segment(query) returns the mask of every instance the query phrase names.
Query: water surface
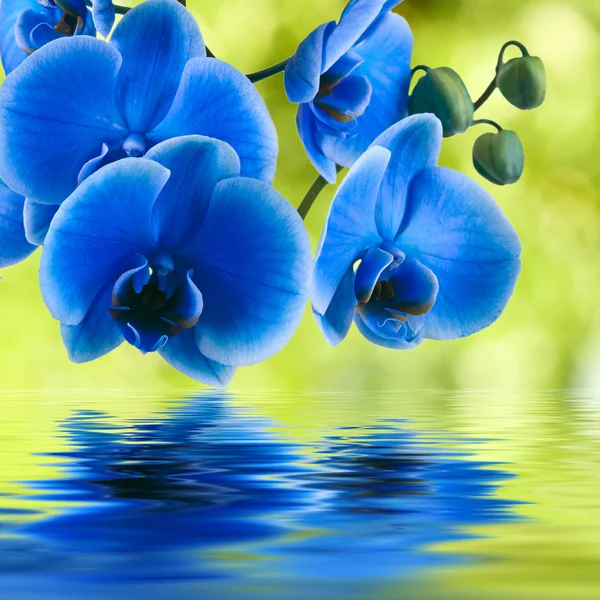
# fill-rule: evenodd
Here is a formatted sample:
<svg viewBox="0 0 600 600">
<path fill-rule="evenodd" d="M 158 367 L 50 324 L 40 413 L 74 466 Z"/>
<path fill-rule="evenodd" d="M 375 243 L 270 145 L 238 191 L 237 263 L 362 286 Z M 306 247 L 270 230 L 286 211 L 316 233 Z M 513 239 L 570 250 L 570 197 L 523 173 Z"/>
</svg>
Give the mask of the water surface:
<svg viewBox="0 0 600 600">
<path fill-rule="evenodd" d="M 8 600 L 70 598 L 173 600 L 185 599 L 290 598 L 600 598 L 600 403 L 590 395 L 569 393 L 509 394 L 462 393 L 333 394 L 159 395 L 87 392 L 4 392 L 0 414 L 0 598 Z"/>
</svg>

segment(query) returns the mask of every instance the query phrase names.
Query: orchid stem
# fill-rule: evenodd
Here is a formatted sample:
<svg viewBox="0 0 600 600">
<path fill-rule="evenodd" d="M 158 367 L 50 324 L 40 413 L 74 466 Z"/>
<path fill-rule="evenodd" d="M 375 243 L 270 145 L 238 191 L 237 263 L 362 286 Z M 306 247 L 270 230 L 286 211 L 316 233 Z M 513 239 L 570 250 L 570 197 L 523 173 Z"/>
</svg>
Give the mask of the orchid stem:
<svg viewBox="0 0 600 600">
<path fill-rule="evenodd" d="M 263 70 L 248 74 L 247 77 L 252 83 L 256 83 L 284 71 L 290 59 L 290 57 L 274 65 Z"/>
<path fill-rule="evenodd" d="M 496 75 L 487 88 L 478 100 L 474 103 L 474 107 L 475 111 L 479 109 L 491 96 L 497 87 Z"/>
<path fill-rule="evenodd" d="M 504 53 L 510 46 L 514 46 L 518 48 L 521 52 L 523 56 L 529 56 L 529 53 L 525 45 L 515 40 L 512 40 L 505 43 L 502 47 L 499 54 L 497 66 L 497 70 L 502 66 L 504 58 Z"/>
<path fill-rule="evenodd" d="M 497 87 L 497 75 L 503 63 L 505 51 L 511 46 L 516 46 L 522 53 L 524 57 L 529 55 L 527 48 L 521 43 L 515 40 L 511 40 L 503 45 L 500 51 L 496 67 L 496 75 L 482 95 L 474 104 L 475 111 L 479 109 L 491 96 Z"/>
<path fill-rule="evenodd" d="M 301 218 L 304 220 L 312 207 L 315 201 L 322 191 L 327 187 L 328 183 L 326 179 L 319 175 L 305 196 L 297 210 Z M 336 170 L 338 173 L 344 168 L 341 166 L 336 164 Z"/>
<path fill-rule="evenodd" d="M 126 13 L 134 7 L 131 7 L 121 6 L 114 4 L 113 5 L 116 13 L 122 15 L 128 14 Z M 186 0 L 179 0 L 177 1 L 185 7 L 186 7 Z"/>
<path fill-rule="evenodd" d="M 411 77 L 415 75 L 418 71 L 428 72 L 429 69 L 430 68 L 425 65 L 418 65 L 411 69 Z"/>
<path fill-rule="evenodd" d="M 499 124 L 492 120 L 488 119 L 477 119 L 479 120 L 474 120 L 471 126 L 474 126 L 483 124 L 487 124 L 492 126 L 496 128 L 498 132 L 502 132 L 504 130 L 503 129 Z"/>
</svg>

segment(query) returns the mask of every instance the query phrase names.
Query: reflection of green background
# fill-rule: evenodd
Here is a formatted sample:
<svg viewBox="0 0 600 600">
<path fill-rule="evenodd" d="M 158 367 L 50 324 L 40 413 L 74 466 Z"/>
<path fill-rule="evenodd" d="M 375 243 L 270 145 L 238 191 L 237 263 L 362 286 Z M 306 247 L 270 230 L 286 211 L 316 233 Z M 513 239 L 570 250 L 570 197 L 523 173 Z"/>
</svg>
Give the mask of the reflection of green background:
<svg viewBox="0 0 600 600">
<path fill-rule="evenodd" d="M 600 4 L 593 1 L 519 0 L 406 0 L 397 10 L 407 18 L 416 36 L 413 64 L 448 65 L 460 72 L 475 97 L 489 84 L 499 48 L 507 39 L 518 39 L 543 58 L 548 70 L 548 97 L 545 106 L 532 113 L 522 113 L 508 105 L 497 92 L 478 115 L 491 118 L 520 133 L 526 150 L 526 171 L 521 183 L 500 189 L 480 180 L 471 164 L 471 146 L 482 129 L 445 142 L 441 163 L 468 173 L 489 188 L 516 227 L 523 242 L 523 272 L 510 305 L 498 323 L 478 336 L 453 342 L 428 342 L 413 352 L 394 352 L 369 345 L 355 330 L 339 348 L 330 348 L 322 339 L 308 309 L 296 337 L 282 353 L 261 365 L 239 370 L 232 387 L 385 389 L 447 387 L 553 387 L 594 384 L 595 356 L 600 354 L 600 311 L 596 307 L 600 286 L 597 263 L 600 234 L 597 153 L 599 90 L 596 80 L 600 65 Z M 42 304 L 36 280 L 38 254 L 24 264 L 4 271 L 0 291 L 0 329 L 4 341 L 0 356 L 0 378 L 2 387 L 188 387 L 194 385 L 154 356 L 143 356 L 127 345 L 91 365 L 78 366 L 68 363 L 56 325 Z M 199 19 L 207 43 L 216 54 L 247 73 L 264 67 L 291 54 L 300 40 L 319 23 L 339 17 L 344 0 L 190 0 L 190 7 Z M 275 186 L 296 206 L 315 176 L 297 136 L 294 123 L 295 107 L 286 102 L 280 76 L 259 85 L 276 122 L 280 138 L 279 170 Z M 315 246 L 332 193 L 322 196 L 306 221 Z"/>
<path fill-rule="evenodd" d="M 514 503 L 515 519 L 467 527 L 466 533 L 476 536 L 428 544 L 426 550 L 447 554 L 450 562 L 406 579 L 404 565 L 399 565 L 398 580 L 381 579 L 368 597 L 378 600 L 547 600 L 598 599 L 600 595 L 600 501 L 600 412 L 597 399 L 587 394 L 461 391 L 330 394 L 254 393 L 225 396 L 225 402 L 236 408 L 241 433 L 260 441 L 265 431 L 301 450 L 298 457 L 305 466 L 319 464 L 321 476 L 340 477 L 335 459 L 352 457 L 352 451 L 324 452 L 323 439 L 337 439 L 350 446 L 390 425 L 415 432 L 420 443 L 434 443 L 442 454 L 451 449 L 482 469 L 497 469 L 499 486 L 492 497 Z M 35 535 L 35 525 L 44 519 L 88 507 L 91 499 L 83 494 L 79 505 L 73 495 L 56 493 L 63 483 L 92 476 L 86 466 L 86 449 L 67 434 L 64 421 L 84 410 L 90 430 L 122 436 L 141 425 L 149 432 L 160 423 L 188 414 L 190 419 L 198 418 L 198 411 L 186 409 L 186 403 L 211 403 L 211 393 L 187 399 L 179 395 L 144 393 L 38 392 L 5 393 L 0 404 L 0 486 L 1 542 L 13 534 L 12 527 L 30 524 L 32 528 L 21 535 Z M 197 554 L 198 561 L 218 560 L 235 575 L 243 577 L 276 577 L 278 563 L 259 559 L 265 551 L 285 547 L 289 560 L 294 560 L 294 542 L 302 539 L 288 534 L 280 543 L 250 546 L 240 542 L 217 554 L 211 551 Z M 194 435 L 195 443 L 211 445 L 217 438 L 207 431 Z M 139 444 L 139 461 L 132 461 L 133 470 L 148 461 L 147 444 Z M 465 495 L 464 474 L 455 476 L 456 501 Z M 299 529 L 297 536 L 328 536 L 328 529 Z M 388 531 L 402 546 L 404 533 L 401 528 Z M 255 418 L 264 418 L 273 425 L 262 431 Z M 282 482 L 277 473 L 267 471 L 262 477 Z M 94 500 L 90 518 L 93 523 L 98 507 Z M 329 565 L 326 552 L 321 556 L 326 573 Z M 45 573 L 30 574 L 32 585 Z M 350 542 L 366 544 L 374 540 L 359 538 Z M 513 473 L 515 477 L 502 480 L 501 473 Z M 373 562 L 377 561 L 377 544 L 373 545 Z M 105 557 L 115 557 L 110 544 Z M 200 421 L 197 426 L 200 432 L 207 424 Z M 132 440 L 123 442 L 130 452 Z M 276 522 L 285 512 L 272 516 Z M 211 598 L 227 597 L 216 593 Z"/>
</svg>

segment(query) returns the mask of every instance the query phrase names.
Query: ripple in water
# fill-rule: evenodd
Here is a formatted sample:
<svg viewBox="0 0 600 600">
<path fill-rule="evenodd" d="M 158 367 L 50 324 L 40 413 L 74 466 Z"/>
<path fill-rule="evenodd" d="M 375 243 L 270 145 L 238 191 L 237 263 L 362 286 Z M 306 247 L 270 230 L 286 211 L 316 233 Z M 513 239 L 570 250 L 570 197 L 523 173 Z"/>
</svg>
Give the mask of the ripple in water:
<svg viewBox="0 0 600 600">
<path fill-rule="evenodd" d="M 465 558 L 430 550 L 435 544 L 465 538 L 467 528 L 513 519 L 512 504 L 493 495 L 501 480 L 511 476 L 504 467 L 476 460 L 471 454 L 449 450 L 453 441 L 413 432 L 408 422 L 383 420 L 368 428 L 343 428 L 309 443 L 292 441 L 292 432 L 234 406 L 227 399 L 202 397 L 168 410 L 159 421 L 130 420 L 125 427 L 98 410 L 77 410 L 59 426 L 70 450 L 44 456 L 60 468 L 61 475 L 42 481 L 26 481 L 36 508 L 11 508 L 39 515 L 34 519 L 19 519 L 9 510 L 0 511 L 1 597 L 6 599 L 93 598 L 177 600 L 191 598 L 365 598 L 387 583 L 401 585 L 404 578 Z"/>
</svg>

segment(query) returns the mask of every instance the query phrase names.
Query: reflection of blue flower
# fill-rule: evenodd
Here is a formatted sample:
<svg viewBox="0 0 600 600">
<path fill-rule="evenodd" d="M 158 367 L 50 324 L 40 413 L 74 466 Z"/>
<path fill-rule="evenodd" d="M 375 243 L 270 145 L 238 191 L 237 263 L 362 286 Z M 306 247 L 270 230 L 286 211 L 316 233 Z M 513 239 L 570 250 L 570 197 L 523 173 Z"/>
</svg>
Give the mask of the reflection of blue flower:
<svg viewBox="0 0 600 600">
<path fill-rule="evenodd" d="M 83 0 L 0 0 L 0 56 L 3 68 L 6 74 L 11 72 L 29 55 L 49 42 L 63 37 L 83 34 L 95 36 L 96 31 L 88 10 Z"/>
<path fill-rule="evenodd" d="M 407 115 L 408 93 L 411 73 L 410 66 L 413 38 L 406 21 L 398 15 L 389 12 L 400 0 L 351 0 L 338 23 L 332 22 L 320 26 L 303 41 L 287 66 L 285 74 L 286 93 L 290 101 L 300 104 L 297 119 L 299 133 L 309 157 L 316 168 L 327 181 L 334 182 L 336 178 L 336 165 L 351 166 L 380 133 Z"/>
<path fill-rule="evenodd" d="M 160 415 L 127 418 L 126 422 L 96 410 L 78 410 L 85 398 L 72 397 L 74 411 L 59 427 L 63 450 L 45 459 L 62 464 L 60 473 L 41 473 L 38 480 L 26 482 L 27 495 L 19 488 L 11 500 L 16 509 L 26 509 L 34 498 L 39 514 L 24 528 L 13 512 L 0 511 L 2 567 L 0 581 L 13 598 L 142 598 L 152 600 L 195 598 L 290 600 L 294 598 L 396 598 L 419 574 L 425 579 L 466 557 L 454 543 L 472 537 L 472 529 L 515 522 L 515 504 L 497 490 L 511 475 L 504 466 L 489 462 L 472 439 L 437 431 L 410 432 L 407 422 L 375 421 L 365 428 L 341 427 L 327 435 L 318 421 L 308 435 L 314 441 L 295 441 L 295 430 L 257 416 L 240 399 L 221 399 L 203 395 L 191 400 L 162 398 Z M 38 589 L 59 590 L 56 594 L 32 595 L 32 580 Z M 343 411 L 356 401 L 355 396 L 335 402 Z"/>
<path fill-rule="evenodd" d="M 520 245 L 516 233 L 495 202 L 484 189 L 462 174 L 436 166 L 442 138 L 441 123 L 431 115 L 419 115 L 405 119 L 382 134 L 348 174 L 334 199 L 321 242 L 314 270 L 312 297 L 317 318 L 327 340 L 334 345 L 346 336 L 353 320 L 365 337 L 376 344 L 392 348 L 412 348 L 425 339 L 450 339 L 470 335 L 488 326 L 498 318 L 511 296 L 520 268 Z"/>
<path fill-rule="evenodd" d="M 77 362 L 92 360 L 105 354 L 126 340 L 144 352 L 157 350 L 168 362 L 186 374 L 208 384 L 226 383 L 233 374 L 234 367 L 257 363 L 278 351 L 290 338 L 300 320 L 306 297 L 306 286 L 310 270 L 310 249 L 303 223 L 295 210 L 270 186 L 254 179 L 240 178 L 240 160 L 226 143 L 199 136 L 190 136 L 165 142 L 148 151 L 147 158 L 128 158 L 106 166 L 85 181 L 59 209 L 47 235 L 39 274 L 44 298 L 53 316 L 61 322 L 63 338 L 71 359 Z"/>
<path fill-rule="evenodd" d="M 0 267 L 4 267 L 12 265 L 24 259 L 28 256 L 35 250 L 36 246 L 29 244 L 25 237 L 23 221 L 23 214 L 24 198 L 13 192 L 0 180 Z"/>
<path fill-rule="evenodd" d="M 27 198 L 28 212 L 41 231 L 43 218 L 33 214 L 46 211 L 41 205 L 59 205 L 88 176 L 103 165 L 126 156 L 140 156 L 157 143 L 181 135 L 200 134 L 224 140 L 232 146 L 241 159 L 241 175 L 270 182 L 274 174 L 277 151 L 276 132 L 263 100 L 245 76 L 221 61 L 205 58 L 205 46 L 196 22 L 188 11 L 175 0 L 148 0 L 125 15 L 113 32 L 110 43 L 84 36 L 56 41 L 34 53 L 20 68 L 7 77 L 0 91 L 0 175 L 11 188 Z"/>
</svg>

